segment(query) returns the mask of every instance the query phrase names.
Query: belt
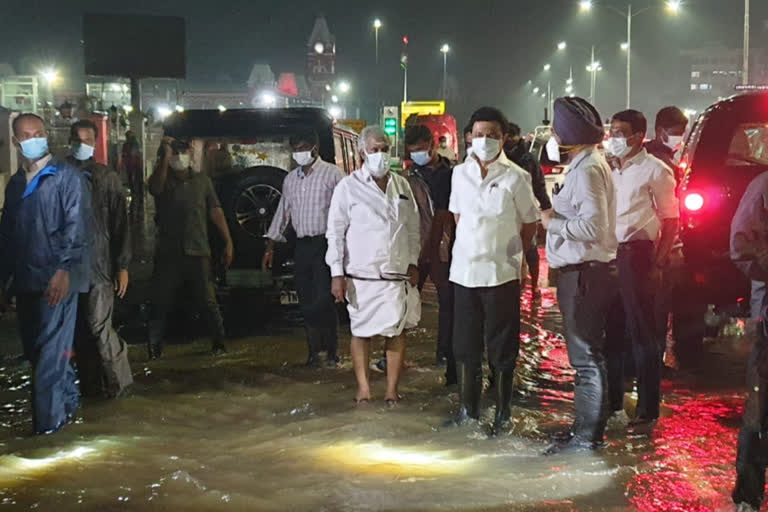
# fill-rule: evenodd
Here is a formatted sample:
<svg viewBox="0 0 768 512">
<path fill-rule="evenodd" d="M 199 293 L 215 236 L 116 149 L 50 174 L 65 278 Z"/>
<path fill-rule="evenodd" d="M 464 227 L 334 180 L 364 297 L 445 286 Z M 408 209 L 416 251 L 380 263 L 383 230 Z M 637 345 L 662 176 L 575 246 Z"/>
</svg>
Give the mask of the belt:
<svg viewBox="0 0 768 512">
<path fill-rule="evenodd" d="M 616 263 L 612 262 L 589 261 L 581 263 L 563 266 L 555 269 L 562 273 L 580 271 L 582 271 L 593 268 L 602 268 L 609 269 Z"/>
<path fill-rule="evenodd" d="M 325 239 L 326 237 L 325 233 L 320 235 L 316 235 L 300 237 L 297 237 L 297 240 L 302 240 L 307 241 L 321 238 Z"/>
<path fill-rule="evenodd" d="M 380 275 L 378 278 L 362 277 L 355 276 L 350 274 L 346 274 L 345 277 L 350 278 L 355 280 L 366 281 L 380 281 L 401 282 L 408 281 L 409 277 L 406 275 L 402 275 L 398 274 L 385 277 Z"/>
</svg>

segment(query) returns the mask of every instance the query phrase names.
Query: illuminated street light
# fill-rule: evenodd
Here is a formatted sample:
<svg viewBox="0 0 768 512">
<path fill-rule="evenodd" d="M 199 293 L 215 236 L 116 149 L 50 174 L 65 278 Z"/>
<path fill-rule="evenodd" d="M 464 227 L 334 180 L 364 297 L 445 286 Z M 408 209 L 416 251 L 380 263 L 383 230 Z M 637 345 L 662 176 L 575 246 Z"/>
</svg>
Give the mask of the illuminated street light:
<svg viewBox="0 0 768 512">
<path fill-rule="evenodd" d="M 339 99 L 337 95 L 332 95 L 331 97 L 331 101 L 334 103 L 338 103 Z"/>
<path fill-rule="evenodd" d="M 562 42 L 558 43 L 557 48 L 560 51 L 562 51 L 566 49 L 567 47 L 567 43 L 564 41 L 560 41 Z"/>
<path fill-rule="evenodd" d="M 130 114 L 134 109 L 132 105 L 125 105 L 124 104 L 123 109 L 126 113 Z"/>
<path fill-rule="evenodd" d="M 166 106 L 157 106 L 157 112 L 160 119 L 164 119 L 169 116 L 172 112 L 172 110 Z"/>
<path fill-rule="evenodd" d="M 332 88 L 331 89 L 331 85 L 327 84 L 325 86 L 325 90 L 329 92 L 330 92 Z"/>
<path fill-rule="evenodd" d="M 574 79 L 569 77 L 566 81 L 567 86 L 568 85 L 572 85 L 573 81 L 573 80 Z"/>
<path fill-rule="evenodd" d="M 546 93 L 542 93 L 541 98 L 546 99 L 547 95 Z"/>
<path fill-rule="evenodd" d="M 567 93 L 571 93 L 573 90 L 573 89 L 572 85 L 567 85 L 565 89 L 566 94 Z"/>
<path fill-rule="evenodd" d="M 629 49 L 629 44 L 626 42 L 624 42 L 620 44 L 621 50 L 626 51 Z"/>
<path fill-rule="evenodd" d="M 441 52 L 445 54 L 449 52 L 450 50 L 450 46 L 447 44 L 443 44 L 440 50 Z"/>
<path fill-rule="evenodd" d="M 58 79 L 58 74 L 56 70 L 52 68 L 47 68 L 42 70 L 40 74 L 47 84 L 51 84 L 55 83 Z"/>
<path fill-rule="evenodd" d="M 351 87 L 349 83 L 350 82 L 343 81 L 339 84 L 338 88 L 341 93 L 348 93 Z"/>
<path fill-rule="evenodd" d="M 581 11 L 588 11 L 592 9 L 592 1 L 590 0 L 581 0 L 579 4 L 579 7 Z"/>
<path fill-rule="evenodd" d="M 540 88 L 539 87 L 535 87 L 533 90 L 533 94 L 538 94 L 540 90 Z"/>
<path fill-rule="evenodd" d="M 443 73 L 442 92 L 443 100 L 447 100 L 447 88 L 448 90 L 447 81 L 447 56 L 450 51 L 450 46 L 445 42 L 440 49 L 440 51 L 443 55 L 443 62 L 444 64 L 443 69 Z"/>
<path fill-rule="evenodd" d="M 681 0 L 669 0 L 666 4 L 667 10 L 672 13 L 675 14 L 679 13 L 681 9 L 682 5 L 682 4 Z"/>
<path fill-rule="evenodd" d="M 336 106 L 332 106 L 329 110 L 330 115 L 335 119 L 337 119 L 341 117 L 342 113 L 342 111 L 340 107 Z"/>
<path fill-rule="evenodd" d="M 382 24 L 381 20 L 377 18 L 376 18 L 373 23 L 374 28 L 377 29 L 381 28 Z"/>
<path fill-rule="evenodd" d="M 175 108 L 176 112 L 183 113 L 185 109 L 181 106 L 180 105 L 176 105 Z"/>
<path fill-rule="evenodd" d="M 217 107 L 219 111 L 223 113 L 224 112 L 227 110 L 226 107 L 220 104 L 220 105 Z"/>
<path fill-rule="evenodd" d="M 551 67 L 551 65 L 549 64 L 545 64 L 543 68 L 544 71 L 550 71 Z"/>
</svg>

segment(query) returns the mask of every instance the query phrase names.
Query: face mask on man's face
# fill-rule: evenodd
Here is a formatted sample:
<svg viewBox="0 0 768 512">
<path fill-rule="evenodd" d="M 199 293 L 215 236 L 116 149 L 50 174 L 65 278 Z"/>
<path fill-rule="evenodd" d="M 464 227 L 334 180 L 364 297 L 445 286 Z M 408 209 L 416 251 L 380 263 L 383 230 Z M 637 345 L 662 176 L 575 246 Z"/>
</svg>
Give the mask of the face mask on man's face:
<svg viewBox="0 0 768 512">
<path fill-rule="evenodd" d="M 388 152 L 380 152 L 370 153 L 366 152 L 365 163 L 366 168 L 374 178 L 378 179 L 384 177 L 389 172 L 390 164 L 390 156 Z"/>
<path fill-rule="evenodd" d="M 472 147 L 473 153 L 477 156 L 479 160 L 484 162 L 492 160 L 498 156 L 501 150 L 501 142 L 497 139 L 486 137 L 477 137 L 472 139 Z"/>
<path fill-rule="evenodd" d="M 314 156 L 312 151 L 303 151 L 299 152 L 295 152 L 291 154 L 295 162 L 301 166 L 306 166 L 310 164 L 314 161 Z"/>
<path fill-rule="evenodd" d="M 546 150 L 548 161 L 559 163 L 561 160 L 560 147 L 555 137 L 551 136 L 546 145 Z"/>
<path fill-rule="evenodd" d="M 623 137 L 612 137 L 607 140 L 605 144 L 608 152 L 612 155 L 619 158 L 623 158 L 632 151 L 632 147 L 628 143 L 627 138 L 622 136 Z"/>
<path fill-rule="evenodd" d="M 190 156 L 187 154 L 178 154 L 180 155 L 175 155 L 170 159 L 169 164 L 173 170 L 180 171 L 188 169 L 190 165 Z"/>
<path fill-rule="evenodd" d="M 48 139 L 45 137 L 35 137 L 20 142 L 22 155 L 29 160 L 36 160 L 41 158 L 48 153 Z"/>
<path fill-rule="evenodd" d="M 679 136 L 666 134 L 667 140 L 663 143 L 668 147 L 673 150 L 675 150 L 682 144 L 684 140 L 684 136 Z"/>
<path fill-rule="evenodd" d="M 431 160 L 431 156 L 429 151 L 420 151 L 416 152 L 411 152 L 411 158 L 416 165 L 420 166 L 424 166 L 428 164 Z"/>
<path fill-rule="evenodd" d="M 86 161 L 92 158 L 94 154 L 95 148 L 87 144 L 81 142 L 77 142 L 72 145 L 71 151 L 74 158 L 79 161 Z"/>
</svg>

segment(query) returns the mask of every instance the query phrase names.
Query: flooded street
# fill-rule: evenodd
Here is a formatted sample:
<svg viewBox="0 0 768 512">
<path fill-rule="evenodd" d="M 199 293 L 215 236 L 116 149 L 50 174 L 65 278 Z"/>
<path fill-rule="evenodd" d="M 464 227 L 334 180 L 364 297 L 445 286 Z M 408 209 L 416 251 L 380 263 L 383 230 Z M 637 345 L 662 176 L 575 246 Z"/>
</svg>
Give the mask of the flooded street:
<svg viewBox="0 0 768 512">
<path fill-rule="evenodd" d="M 0 505 L 7 510 L 310 510 L 315 511 L 378 510 L 589 511 L 593 510 L 700 511 L 732 510 L 729 495 L 735 475 L 733 464 L 743 401 L 743 365 L 749 348 L 745 337 L 711 339 L 697 372 L 673 372 L 665 378 L 662 417 L 653 431 L 627 434 L 626 418 L 610 420 L 606 449 L 596 454 L 542 457 L 549 434 L 570 424 L 573 374 L 568 363 L 553 289 L 544 289 L 543 298 L 532 305 L 529 288 L 523 298 L 523 331 L 511 431 L 496 440 L 487 439 L 484 426 L 491 421 L 490 400 L 484 400 L 484 421 L 479 425 L 444 430 L 441 423 L 455 410 L 456 392 L 443 386 L 443 369 L 433 366 L 437 308 L 426 304 L 422 327 L 409 335 L 408 362 L 401 388 L 404 400 L 392 411 L 384 406 L 384 374 L 373 372 L 373 403 L 355 408 L 347 328 L 342 331 L 342 368 L 313 370 L 301 367 L 306 356 L 302 328 L 288 316 L 270 314 L 255 334 L 229 339 L 227 355 L 208 356 L 208 340 L 168 345 L 164 359 L 148 363 L 140 335 L 128 336 L 136 385 L 132 396 L 115 402 L 85 401 L 77 422 L 52 436 L 30 437 L 29 367 L 20 361 L 13 314 L 0 319 L 2 361 L 0 365 Z M 635 400 L 628 392 L 625 408 L 631 415 Z"/>
</svg>

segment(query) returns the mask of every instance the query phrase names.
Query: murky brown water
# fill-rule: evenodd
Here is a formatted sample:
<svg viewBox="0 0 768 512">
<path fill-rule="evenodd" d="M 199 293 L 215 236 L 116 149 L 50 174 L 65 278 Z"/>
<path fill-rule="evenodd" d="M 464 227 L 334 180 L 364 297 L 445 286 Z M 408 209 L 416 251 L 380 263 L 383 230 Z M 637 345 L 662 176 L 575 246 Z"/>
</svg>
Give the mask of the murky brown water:
<svg viewBox="0 0 768 512">
<path fill-rule="evenodd" d="M 439 427 L 455 406 L 456 397 L 441 384 L 442 370 L 430 365 L 434 357 L 435 311 L 426 309 L 424 327 L 412 334 L 401 392 L 406 399 L 393 411 L 383 407 L 384 375 L 374 373 L 373 393 L 380 401 L 356 409 L 352 401 L 355 390 L 348 356 L 342 369 L 307 370 L 298 366 L 305 356 L 301 330 L 287 325 L 272 335 L 233 339 L 228 355 L 215 358 L 206 354 L 207 342 L 170 346 L 163 361 L 146 363 L 143 345 L 130 347 L 137 387 L 133 397 L 113 402 L 86 402 L 79 421 L 53 436 L 29 438 L 29 368 L 11 357 L 18 349 L 13 340 L 13 318 L 0 319 L 3 357 L 0 369 L 0 506 L 12 510 L 288 510 L 335 511 L 358 510 L 464 510 L 579 511 L 602 510 L 685 511 L 731 510 L 729 495 L 734 476 L 733 462 L 742 402 L 743 363 L 748 349 L 743 337 L 711 343 L 700 371 L 666 380 L 663 417 L 650 435 L 627 435 L 625 422 L 611 421 L 607 449 L 594 455 L 542 457 L 548 434 L 570 423 L 572 380 L 552 292 L 546 289 L 540 308 L 525 299 L 524 332 L 511 433 L 493 441 L 486 438 L 482 424 L 448 431 Z"/>
</svg>

